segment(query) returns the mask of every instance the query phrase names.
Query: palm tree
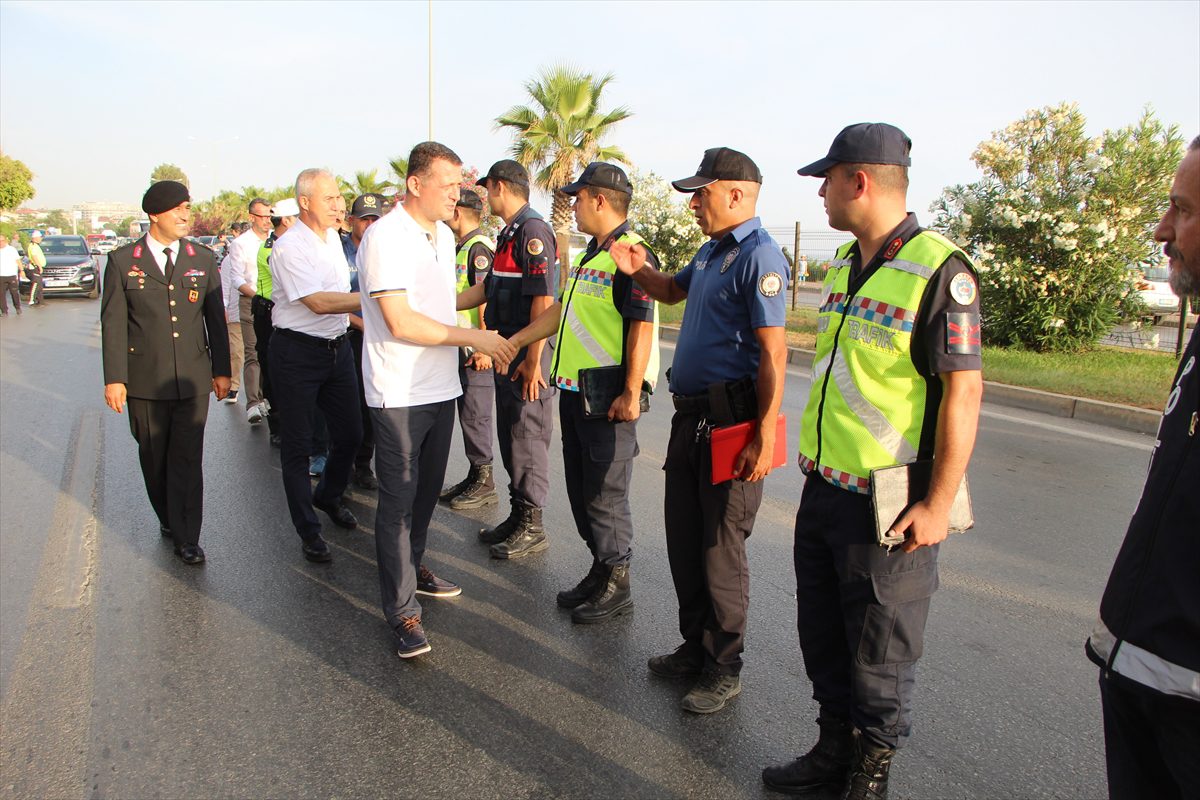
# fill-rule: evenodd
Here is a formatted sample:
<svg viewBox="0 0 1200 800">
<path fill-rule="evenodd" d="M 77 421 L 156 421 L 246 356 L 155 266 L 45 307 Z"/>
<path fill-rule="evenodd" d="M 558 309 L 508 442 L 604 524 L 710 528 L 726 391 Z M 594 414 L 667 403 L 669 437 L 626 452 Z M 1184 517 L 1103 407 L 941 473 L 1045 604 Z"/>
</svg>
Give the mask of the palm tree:
<svg viewBox="0 0 1200 800">
<path fill-rule="evenodd" d="M 400 187 L 404 186 L 408 170 L 408 159 L 404 156 L 398 156 L 388 161 L 389 167 L 395 180 L 395 184 Z"/>
<path fill-rule="evenodd" d="M 510 128 L 514 131 L 514 142 L 511 149 L 514 159 L 535 173 L 534 178 L 537 185 L 552 194 L 551 224 L 556 234 L 560 263 L 564 267 L 570 263 L 568 240 L 572 219 L 570 197 L 560 191 L 590 162 L 596 160 L 628 162 L 628 158 L 619 147 L 601 145 L 617 123 L 631 116 L 632 112 L 623 106 L 607 111 L 600 110 L 603 90 L 615 78 L 611 73 L 598 77 L 569 66 L 557 66 L 543 71 L 539 77 L 525 85 L 533 104 L 514 106 L 496 118 L 497 129 Z M 560 281 L 565 282 L 566 269 L 560 269 Z"/>
</svg>

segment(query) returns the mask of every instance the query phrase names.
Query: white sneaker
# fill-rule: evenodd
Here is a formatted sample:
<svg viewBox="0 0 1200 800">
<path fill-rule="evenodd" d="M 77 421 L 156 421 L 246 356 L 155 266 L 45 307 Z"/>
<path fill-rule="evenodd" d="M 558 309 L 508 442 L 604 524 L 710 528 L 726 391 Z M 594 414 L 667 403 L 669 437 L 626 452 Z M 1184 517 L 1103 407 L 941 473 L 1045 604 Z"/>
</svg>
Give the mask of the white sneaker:
<svg viewBox="0 0 1200 800">
<path fill-rule="evenodd" d="M 238 389 L 231 389 L 227 394 L 223 402 L 227 404 L 236 404 L 238 400 Z"/>
<path fill-rule="evenodd" d="M 247 420 L 250 425 L 255 426 L 261 424 L 264 418 L 265 414 L 262 404 L 256 404 L 247 410 Z"/>
</svg>

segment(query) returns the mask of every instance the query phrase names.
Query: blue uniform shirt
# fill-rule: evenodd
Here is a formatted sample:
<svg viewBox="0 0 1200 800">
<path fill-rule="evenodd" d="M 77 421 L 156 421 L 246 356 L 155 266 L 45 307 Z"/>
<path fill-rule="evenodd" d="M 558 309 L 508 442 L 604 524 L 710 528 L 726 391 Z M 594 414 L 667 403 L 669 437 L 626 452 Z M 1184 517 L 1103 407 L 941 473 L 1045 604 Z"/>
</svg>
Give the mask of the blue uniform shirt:
<svg viewBox="0 0 1200 800">
<path fill-rule="evenodd" d="M 688 296 L 671 372 L 669 389 L 674 394 L 689 396 L 704 393 L 710 384 L 756 376 L 761 352 L 753 329 L 764 327 L 783 327 L 786 322 L 786 293 L 789 270 L 787 261 L 778 244 L 762 227 L 760 219 L 756 217 L 743 223 L 718 241 L 703 244 L 692 261 L 673 278 Z"/>
</svg>

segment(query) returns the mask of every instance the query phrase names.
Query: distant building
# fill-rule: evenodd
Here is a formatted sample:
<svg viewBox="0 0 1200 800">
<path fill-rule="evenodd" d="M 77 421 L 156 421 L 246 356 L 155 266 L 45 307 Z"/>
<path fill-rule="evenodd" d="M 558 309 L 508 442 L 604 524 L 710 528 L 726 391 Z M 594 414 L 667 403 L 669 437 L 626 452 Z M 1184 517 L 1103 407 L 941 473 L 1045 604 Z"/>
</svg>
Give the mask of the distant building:
<svg viewBox="0 0 1200 800">
<path fill-rule="evenodd" d="M 79 211 L 82 216 L 80 221 L 82 227 L 91 228 L 95 227 L 97 222 L 115 220 L 119 221 L 129 217 L 139 217 L 142 213 L 140 207 L 124 203 L 95 201 L 78 204 L 72 207 L 71 211 Z"/>
</svg>

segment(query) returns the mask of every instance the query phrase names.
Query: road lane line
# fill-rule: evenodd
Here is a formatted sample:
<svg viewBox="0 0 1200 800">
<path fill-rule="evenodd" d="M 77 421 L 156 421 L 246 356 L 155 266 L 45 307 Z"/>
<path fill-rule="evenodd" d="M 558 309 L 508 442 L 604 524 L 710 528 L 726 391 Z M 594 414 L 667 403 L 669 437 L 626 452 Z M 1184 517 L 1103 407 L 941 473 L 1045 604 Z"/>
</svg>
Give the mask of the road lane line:
<svg viewBox="0 0 1200 800">
<path fill-rule="evenodd" d="M 1000 420 L 1020 425 L 1039 428 L 1066 435 L 1147 452 L 1153 449 L 1154 441 L 1147 437 L 1144 441 L 1132 440 L 1065 427 L 1051 423 L 1024 417 L 1019 417 L 990 410 L 985 407 L 981 412 L 982 417 Z"/>
<path fill-rule="evenodd" d="M 97 564 L 97 512 L 103 439 L 98 410 L 82 413 L 69 441 L 59 494 L 50 524 L 22 638 L 3 703 L 4 739 L 0 754 L 0 768 L 6 797 L 85 797 L 88 793 L 88 746 L 94 678 L 95 636 L 94 592 Z"/>
</svg>

